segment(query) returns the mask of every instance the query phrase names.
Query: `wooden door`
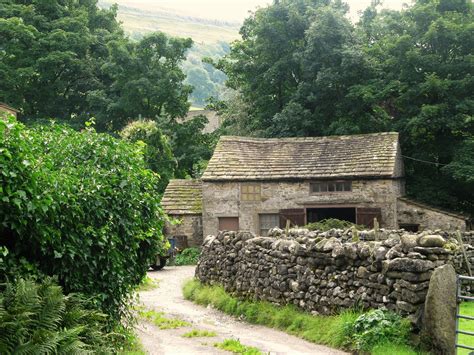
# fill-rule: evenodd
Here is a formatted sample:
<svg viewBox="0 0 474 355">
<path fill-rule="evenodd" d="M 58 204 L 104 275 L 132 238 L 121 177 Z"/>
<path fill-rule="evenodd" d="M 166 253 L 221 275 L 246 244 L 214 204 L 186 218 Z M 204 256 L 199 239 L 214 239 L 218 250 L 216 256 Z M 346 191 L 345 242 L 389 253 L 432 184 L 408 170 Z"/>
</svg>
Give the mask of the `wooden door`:
<svg viewBox="0 0 474 355">
<path fill-rule="evenodd" d="M 290 221 L 290 225 L 291 227 L 296 226 L 300 226 L 300 227 L 305 225 L 305 209 L 284 209 L 279 211 L 280 219 L 280 228 L 286 228 L 286 224 L 288 219 Z"/>
<path fill-rule="evenodd" d="M 239 218 L 237 217 L 219 217 L 219 231 L 238 231 L 239 229 Z"/>
<path fill-rule="evenodd" d="M 356 223 L 360 225 L 364 225 L 369 228 L 373 228 L 374 226 L 374 218 L 377 218 L 380 226 L 382 224 L 382 220 L 381 209 L 379 208 L 357 208 L 356 213 L 357 213 L 356 218 Z"/>
</svg>

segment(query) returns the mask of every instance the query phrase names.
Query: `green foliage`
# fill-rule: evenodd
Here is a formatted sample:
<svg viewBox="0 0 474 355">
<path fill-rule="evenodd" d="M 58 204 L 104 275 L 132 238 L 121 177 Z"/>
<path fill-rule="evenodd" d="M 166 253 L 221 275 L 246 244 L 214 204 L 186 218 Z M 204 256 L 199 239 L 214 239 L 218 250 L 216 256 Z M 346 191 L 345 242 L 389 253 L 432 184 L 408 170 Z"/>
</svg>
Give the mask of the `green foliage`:
<svg viewBox="0 0 474 355">
<path fill-rule="evenodd" d="M 193 330 L 182 335 L 182 337 L 188 338 L 203 337 L 213 337 L 217 336 L 216 332 L 206 330 L 202 330 L 194 329 Z"/>
<path fill-rule="evenodd" d="M 153 310 L 142 310 L 139 312 L 139 316 L 152 323 L 160 329 L 174 329 L 182 327 L 186 327 L 191 324 L 187 322 L 176 318 L 171 318 L 165 317 L 163 312 L 157 312 Z"/>
<path fill-rule="evenodd" d="M 129 123 L 120 133 L 121 137 L 132 142 L 142 141 L 146 144 L 145 149 L 145 158 L 148 168 L 159 174 L 161 179 L 158 189 L 159 192 L 163 192 L 168 184 L 169 180 L 173 177 L 177 164 L 174 158 L 172 150 L 168 139 L 162 132 L 155 121 L 145 120 L 140 120 Z"/>
<path fill-rule="evenodd" d="M 379 310 L 373 310 L 361 315 L 352 323 L 345 324 L 345 333 L 352 341 L 356 350 L 368 351 L 380 344 L 407 344 L 411 330 L 411 326 L 408 320 L 402 318 L 397 314 L 392 312 Z"/>
<path fill-rule="evenodd" d="M 185 51 L 193 45 L 190 39 L 171 38 L 162 33 L 151 33 L 135 43 L 125 36 L 117 19 L 117 5 L 106 9 L 98 9 L 97 0 L 83 1 L 50 1 L 34 0 L 22 2 L 6 0 L 0 3 L 0 35 L 2 46 L 0 54 L 0 100 L 21 109 L 24 119 L 55 118 L 81 124 L 92 116 L 97 117 L 98 129 L 111 131 L 120 129 L 131 120 L 140 116 L 152 118 L 163 115 L 173 117 L 185 115 L 189 106 L 188 96 L 192 87 L 183 83 L 185 76 L 179 64 L 185 59 Z"/>
<path fill-rule="evenodd" d="M 196 265 L 199 259 L 201 251 L 199 248 L 193 247 L 191 248 L 187 248 L 182 251 L 176 256 L 175 260 L 175 264 L 179 266 L 182 265 Z"/>
<path fill-rule="evenodd" d="M 262 355 L 262 352 L 257 349 L 256 347 L 252 347 L 241 344 L 239 340 L 237 339 L 225 339 L 223 342 L 214 344 L 215 347 L 237 354 L 250 355 Z"/>
<path fill-rule="evenodd" d="M 230 49 L 228 44 L 224 42 L 218 42 L 216 43 L 195 43 L 192 48 L 188 51 L 186 60 L 183 64 L 183 70 L 186 74 L 186 78 L 185 82 L 193 87 L 193 91 L 190 95 L 190 99 L 193 104 L 203 108 L 206 105 L 209 98 L 212 97 L 220 99 L 224 90 L 224 84 L 226 77 L 224 73 L 208 63 L 209 59 L 217 59 L 228 53 Z"/>
<path fill-rule="evenodd" d="M 185 298 L 201 305 L 211 305 L 217 309 L 234 316 L 242 318 L 251 323 L 273 327 L 315 343 L 323 344 L 338 348 L 365 350 L 372 351 L 372 347 L 380 353 L 383 349 L 400 349 L 409 354 L 415 352 L 408 343 L 408 336 L 411 329 L 408 321 L 393 313 L 378 311 L 371 311 L 365 314 L 359 311 L 349 310 L 333 316 L 314 316 L 298 309 L 292 305 L 280 307 L 264 301 L 241 300 L 227 293 L 221 285 L 206 286 L 195 280 L 190 280 L 183 285 L 183 294 Z"/>
<path fill-rule="evenodd" d="M 359 230 L 362 230 L 366 228 L 365 226 L 355 224 L 348 221 L 341 220 L 334 218 L 328 218 L 330 219 L 325 219 L 318 222 L 310 223 L 304 227 L 310 229 L 308 230 L 313 230 L 326 231 L 332 229 L 346 229 L 355 228 Z"/>
<path fill-rule="evenodd" d="M 36 267 L 45 275 L 56 275 L 66 292 L 80 292 L 92 297 L 114 321 L 118 321 L 126 312 L 127 301 L 144 276 L 152 260 L 160 250 L 162 242 L 162 229 L 164 217 L 156 191 L 158 184 L 157 175 L 147 169 L 143 157 L 143 146 L 116 139 L 106 134 L 97 134 L 90 128 L 80 132 L 59 125 L 43 126 L 27 129 L 11 117 L 6 121 L 0 119 L 0 186 L 1 190 L 0 209 L 0 247 L 7 248 L 14 257 Z"/>
<path fill-rule="evenodd" d="M 418 200 L 452 209 L 474 213 L 473 157 L 474 107 L 472 97 L 474 86 L 473 37 L 474 7 L 470 1 L 446 0 L 417 0 L 412 6 L 400 11 L 378 11 L 376 2 L 364 12 L 359 23 L 354 25 L 345 17 L 346 7 L 341 1 L 281 0 L 258 10 L 247 19 L 241 29 L 242 39 L 232 43 L 230 52 L 224 59 L 213 64 L 228 76 L 227 86 L 237 92 L 223 103 L 216 106 L 225 120 L 225 133 L 273 137 L 286 136 L 313 136 L 394 131 L 400 132 L 403 154 L 419 160 L 406 159 L 407 192 Z"/>
<path fill-rule="evenodd" d="M 152 278 L 147 275 L 142 279 L 142 280 L 137 289 L 139 291 L 148 291 L 153 290 L 159 287 L 160 280 Z"/>
<path fill-rule="evenodd" d="M 162 118 L 158 120 L 158 125 L 169 138 L 173 153 L 178 165 L 175 171 L 175 178 L 200 177 L 206 165 L 202 162 L 206 162 L 211 158 L 214 148 L 217 143 L 218 137 L 217 133 L 203 133 L 203 129 L 208 121 L 206 116 L 199 115 L 183 122 L 178 122 L 178 120 L 171 118 Z"/>
<path fill-rule="evenodd" d="M 462 302 L 459 307 L 460 307 L 460 314 L 469 316 L 474 317 L 474 302 Z M 459 319 L 459 330 L 471 332 L 474 332 L 474 321 L 465 319 Z M 474 346 L 474 338 L 471 336 L 463 334 L 458 334 L 458 342 L 463 345 Z M 458 352 L 459 355 L 469 355 L 470 351 L 463 349 L 459 349 Z"/>
<path fill-rule="evenodd" d="M 29 280 L 20 279 L 13 283 L 8 282 L 0 296 L 0 352 L 4 354 L 21 353 L 82 353 L 89 352 L 106 353 L 112 350 L 107 346 L 112 336 L 106 332 L 106 316 L 90 308 L 87 302 L 81 296 L 73 294 L 66 296 L 62 293 L 61 287 L 55 285 L 49 279 L 39 285 Z"/>
</svg>

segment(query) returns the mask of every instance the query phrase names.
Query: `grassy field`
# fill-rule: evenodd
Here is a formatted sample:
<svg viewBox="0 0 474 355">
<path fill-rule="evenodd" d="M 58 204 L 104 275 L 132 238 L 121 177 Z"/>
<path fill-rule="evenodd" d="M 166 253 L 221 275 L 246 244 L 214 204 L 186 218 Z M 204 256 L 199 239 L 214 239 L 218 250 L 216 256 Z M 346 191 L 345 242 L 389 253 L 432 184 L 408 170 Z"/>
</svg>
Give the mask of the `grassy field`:
<svg viewBox="0 0 474 355">
<path fill-rule="evenodd" d="M 460 314 L 463 315 L 474 316 L 474 302 L 465 302 L 461 304 L 460 310 Z M 459 319 L 459 329 L 466 331 L 474 332 L 474 320 Z M 474 336 L 460 334 L 458 339 L 458 343 L 474 347 Z M 458 349 L 458 355 L 466 355 L 472 352 L 470 350 L 462 349 Z"/>
<path fill-rule="evenodd" d="M 189 37 L 198 43 L 230 42 L 240 37 L 238 33 L 240 27 L 240 23 L 235 23 L 222 21 L 218 21 L 183 15 L 177 12 L 155 6 L 151 4 L 147 7 L 136 5 L 130 2 L 124 1 L 116 1 L 102 0 L 98 2 L 100 7 L 108 7 L 114 3 L 119 3 L 118 19 L 123 22 L 124 29 L 133 36 L 134 33 L 144 34 L 156 31 L 161 31 L 173 36 L 180 37 Z"/>
</svg>

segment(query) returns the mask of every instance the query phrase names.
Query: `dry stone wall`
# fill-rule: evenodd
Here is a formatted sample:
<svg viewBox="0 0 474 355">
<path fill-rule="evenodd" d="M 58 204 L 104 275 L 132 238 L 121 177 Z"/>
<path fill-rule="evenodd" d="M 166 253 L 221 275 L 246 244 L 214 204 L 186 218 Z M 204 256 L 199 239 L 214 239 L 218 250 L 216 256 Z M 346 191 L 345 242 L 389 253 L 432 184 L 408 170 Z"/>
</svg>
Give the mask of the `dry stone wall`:
<svg viewBox="0 0 474 355">
<path fill-rule="evenodd" d="M 221 283 L 227 290 L 240 296 L 283 304 L 294 304 L 308 311 L 328 314 L 336 310 L 356 306 L 389 309 L 410 317 L 416 323 L 419 319 L 428 290 L 430 278 L 436 267 L 461 261 L 459 247 L 453 235 L 439 231 L 435 233 L 427 231 L 419 234 L 408 234 L 402 230 L 357 232 L 350 230 L 331 230 L 327 232 L 316 232 L 303 229 L 291 229 L 287 236 L 282 229 L 272 229 L 267 237 L 259 237 L 247 232 L 222 232 L 215 236 L 209 236 L 204 240 L 201 257 L 196 268 L 196 275 L 203 283 Z M 464 271 L 462 263 L 457 265 L 459 273 Z"/>
</svg>

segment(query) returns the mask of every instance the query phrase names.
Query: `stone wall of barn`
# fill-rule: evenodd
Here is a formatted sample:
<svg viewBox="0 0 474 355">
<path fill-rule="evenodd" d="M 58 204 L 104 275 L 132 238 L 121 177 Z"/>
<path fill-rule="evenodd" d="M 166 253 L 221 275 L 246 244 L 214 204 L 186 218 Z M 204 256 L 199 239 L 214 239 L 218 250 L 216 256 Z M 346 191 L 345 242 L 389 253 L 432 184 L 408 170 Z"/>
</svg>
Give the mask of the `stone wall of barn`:
<svg viewBox="0 0 474 355">
<path fill-rule="evenodd" d="M 192 215 L 170 215 L 171 218 L 181 222 L 177 224 L 166 223 L 164 233 L 166 237 L 181 237 L 179 242 L 179 244 L 185 235 L 187 242 L 187 247 L 200 247 L 203 241 L 203 234 L 202 215 Z M 182 249 L 184 245 L 178 245 L 179 248 Z"/>
<path fill-rule="evenodd" d="M 218 231 L 218 217 L 238 217 L 240 230 L 252 232 L 259 235 L 259 214 L 277 213 L 282 209 L 293 209 L 327 207 L 356 207 L 381 208 L 382 212 L 381 226 L 388 228 L 397 228 L 396 202 L 398 197 L 404 193 L 404 185 L 403 180 L 397 179 L 379 180 L 352 180 L 352 192 L 330 192 L 314 194 L 310 193 L 310 181 L 288 182 L 258 182 L 261 187 L 261 201 L 241 201 L 240 194 L 241 186 L 246 182 L 203 182 L 203 215 L 204 235 L 216 235 Z"/>
<path fill-rule="evenodd" d="M 294 304 L 307 311 L 328 314 L 335 310 L 357 306 L 390 309 L 410 317 L 413 322 L 418 322 L 428 289 L 429 281 L 434 269 L 448 263 L 454 264 L 458 272 L 467 274 L 455 235 L 438 231 L 434 234 L 424 233 L 410 234 L 402 230 L 365 231 L 356 233 L 352 231 L 331 230 L 327 232 L 310 232 L 304 229 L 291 229 L 288 236 L 280 228 L 269 232 L 269 237 L 259 237 L 247 232 L 222 232 L 215 236 L 208 236 L 204 241 L 201 257 L 196 268 L 196 278 L 207 284 L 218 283 L 224 285 L 225 289 L 240 296 L 283 304 Z M 471 259 L 474 253 L 474 248 L 465 244 Z M 463 238 L 472 239 L 474 232 L 464 232 Z"/>
<path fill-rule="evenodd" d="M 433 229 L 459 230 L 463 231 L 466 230 L 466 222 L 465 218 L 449 213 L 442 212 L 433 208 L 427 208 L 419 204 L 403 199 L 399 199 L 397 202 L 398 217 L 397 218 L 399 224 L 405 224 L 418 225 L 420 231 L 428 229 Z"/>
</svg>

